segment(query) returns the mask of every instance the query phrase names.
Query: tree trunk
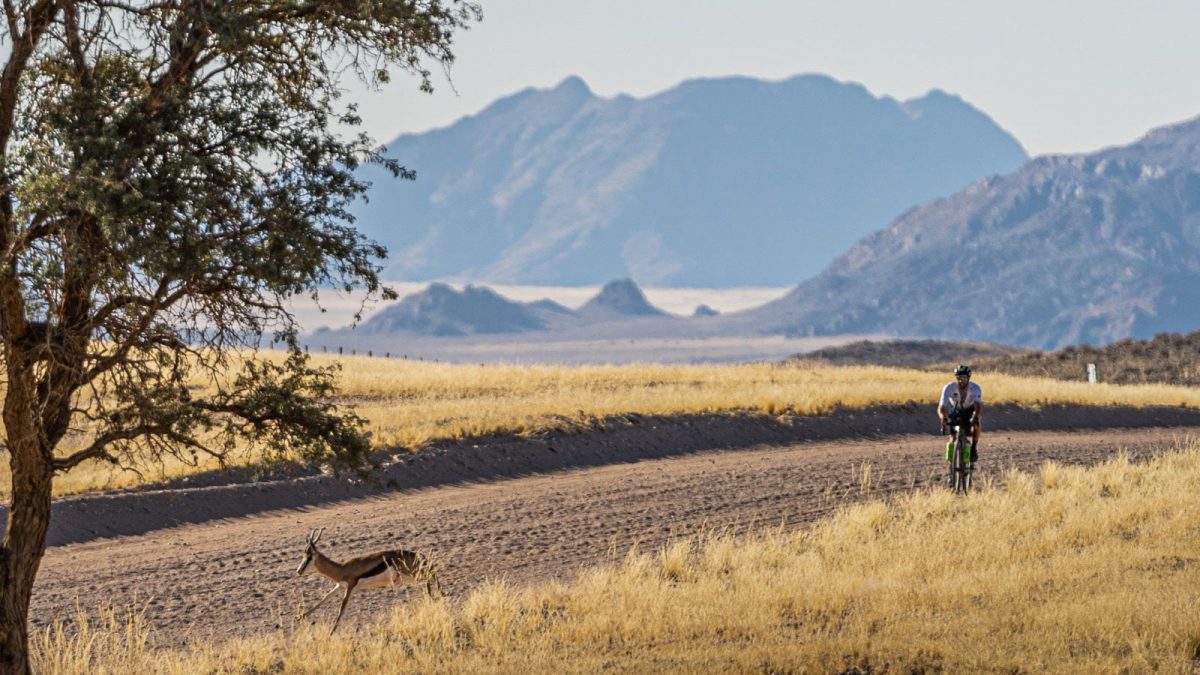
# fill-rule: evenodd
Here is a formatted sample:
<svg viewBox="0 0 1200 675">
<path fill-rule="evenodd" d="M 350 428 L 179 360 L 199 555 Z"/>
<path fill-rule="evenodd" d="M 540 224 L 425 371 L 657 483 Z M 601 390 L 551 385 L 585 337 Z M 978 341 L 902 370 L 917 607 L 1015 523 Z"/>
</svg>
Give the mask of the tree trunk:
<svg viewBox="0 0 1200 675">
<path fill-rule="evenodd" d="M 50 520 L 52 476 L 52 469 L 35 435 L 18 433 L 9 425 L 7 437 L 12 473 L 12 495 L 3 543 L 0 547 L 0 675 L 30 673 L 27 618 L 34 581 L 44 552 Z M 25 431 L 30 430 L 26 420 Z"/>
</svg>

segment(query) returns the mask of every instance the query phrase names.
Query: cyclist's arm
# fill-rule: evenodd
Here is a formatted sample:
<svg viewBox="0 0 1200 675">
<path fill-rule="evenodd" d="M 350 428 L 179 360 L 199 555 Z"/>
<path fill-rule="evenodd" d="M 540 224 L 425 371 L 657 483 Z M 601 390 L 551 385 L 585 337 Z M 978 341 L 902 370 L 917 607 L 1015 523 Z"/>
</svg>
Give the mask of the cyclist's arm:
<svg viewBox="0 0 1200 675">
<path fill-rule="evenodd" d="M 946 423 L 945 413 L 949 406 L 949 401 L 947 389 L 943 388 L 940 397 L 937 412 L 940 424 L 944 427 Z"/>
</svg>

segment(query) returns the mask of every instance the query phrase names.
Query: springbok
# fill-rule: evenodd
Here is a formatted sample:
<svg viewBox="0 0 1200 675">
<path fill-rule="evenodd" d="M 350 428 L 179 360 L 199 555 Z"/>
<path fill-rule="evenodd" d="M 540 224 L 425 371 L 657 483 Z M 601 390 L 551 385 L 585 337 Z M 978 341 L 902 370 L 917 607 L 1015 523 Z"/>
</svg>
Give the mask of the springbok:
<svg viewBox="0 0 1200 675">
<path fill-rule="evenodd" d="M 413 583 L 424 580 L 428 594 L 432 598 L 434 587 L 441 596 L 441 587 L 433 566 L 425 556 L 408 550 L 386 550 L 354 558 L 342 563 L 337 563 L 320 552 L 316 546 L 325 528 L 315 529 L 308 535 L 304 557 L 297 570 L 297 575 L 315 571 L 335 582 L 335 586 L 300 617 L 306 617 L 318 608 L 339 588 L 345 588 L 345 594 L 330 635 L 336 630 L 352 593 L 356 587 L 366 589 L 393 585 L 400 582 Z"/>
</svg>

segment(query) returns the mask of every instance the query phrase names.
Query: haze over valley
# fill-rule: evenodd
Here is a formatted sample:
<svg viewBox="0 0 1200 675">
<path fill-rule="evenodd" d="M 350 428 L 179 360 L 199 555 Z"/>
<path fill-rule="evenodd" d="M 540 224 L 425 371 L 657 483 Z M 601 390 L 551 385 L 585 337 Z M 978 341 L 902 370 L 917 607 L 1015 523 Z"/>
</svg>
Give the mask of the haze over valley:
<svg viewBox="0 0 1200 675">
<path fill-rule="evenodd" d="M 392 248 L 388 273 L 456 280 L 433 299 L 425 282 L 404 283 L 405 319 L 345 329 L 345 322 L 312 320 L 333 331 L 312 343 L 400 352 L 405 344 L 438 344 L 476 356 L 491 343 L 510 356 L 519 342 L 531 343 L 528 360 L 536 360 L 549 343 L 578 343 L 580 360 L 611 358 L 594 340 L 686 340 L 697 349 L 677 351 L 677 360 L 707 360 L 700 340 L 823 338 L 820 347 L 867 335 L 975 340 L 1051 349 L 1078 342 L 1102 343 L 1197 327 L 1200 283 L 1200 120 L 1157 128 L 1133 144 L 1085 154 L 1026 158 L 1020 144 L 982 112 L 940 90 L 906 102 L 873 97 L 860 86 L 810 74 L 773 83 L 744 78 L 690 81 L 650 99 L 597 98 L 575 77 L 550 90 L 524 90 L 442 130 L 398 138 L 388 151 L 418 170 L 418 181 L 378 181 L 359 224 Z M 616 313 L 581 321 L 574 314 L 603 284 L 625 278 L 671 304 L 650 315 Z M 475 303 L 489 292 L 515 302 L 554 301 L 541 307 Z M 774 358 L 781 348 L 778 341 L 764 351 L 736 350 L 740 356 Z M 624 347 L 622 360 L 638 360 L 637 347 Z M 396 306 L 371 306 L 373 320 Z M 644 358 L 661 358 L 658 344 Z"/>
<path fill-rule="evenodd" d="M 682 316 L 691 316 L 699 305 L 706 305 L 721 313 L 731 313 L 760 306 L 787 294 L 792 287 L 682 288 L 648 286 L 641 289 L 650 303 L 671 314 Z M 367 319 L 391 305 L 388 301 L 367 301 L 365 292 L 357 291 L 348 293 L 332 290 L 323 291 L 318 304 L 308 298 L 298 296 L 292 299 L 291 308 L 307 333 L 323 328 L 332 329 L 348 327 L 353 324 L 355 315 L 360 313 L 362 319 Z M 489 284 L 482 285 L 509 299 L 522 302 L 530 302 L 547 299 L 571 308 L 578 308 L 599 293 L 603 283 L 584 286 L 556 286 Z M 401 298 L 424 291 L 432 282 L 388 281 L 384 284 L 396 291 Z M 437 282 L 458 290 L 464 289 L 467 284 L 456 282 Z"/>
</svg>

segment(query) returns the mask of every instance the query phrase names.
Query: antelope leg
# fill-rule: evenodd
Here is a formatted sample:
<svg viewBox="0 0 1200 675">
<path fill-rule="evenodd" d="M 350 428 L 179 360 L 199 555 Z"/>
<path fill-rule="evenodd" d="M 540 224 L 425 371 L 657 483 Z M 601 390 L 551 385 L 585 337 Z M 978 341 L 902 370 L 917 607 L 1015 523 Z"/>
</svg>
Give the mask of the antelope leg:
<svg viewBox="0 0 1200 675">
<path fill-rule="evenodd" d="M 323 604 L 334 592 L 340 588 L 341 584 L 335 584 L 333 588 L 332 588 L 323 596 L 309 609 L 301 614 L 301 618 L 305 618 Z"/>
<path fill-rule="evenodd" d="M 334 624 L 330 634 L 331 635 L 335 632 L 341 619 L 355 585 L 354 583 L 347 584 L 346 592 Z"/>
</svg>

